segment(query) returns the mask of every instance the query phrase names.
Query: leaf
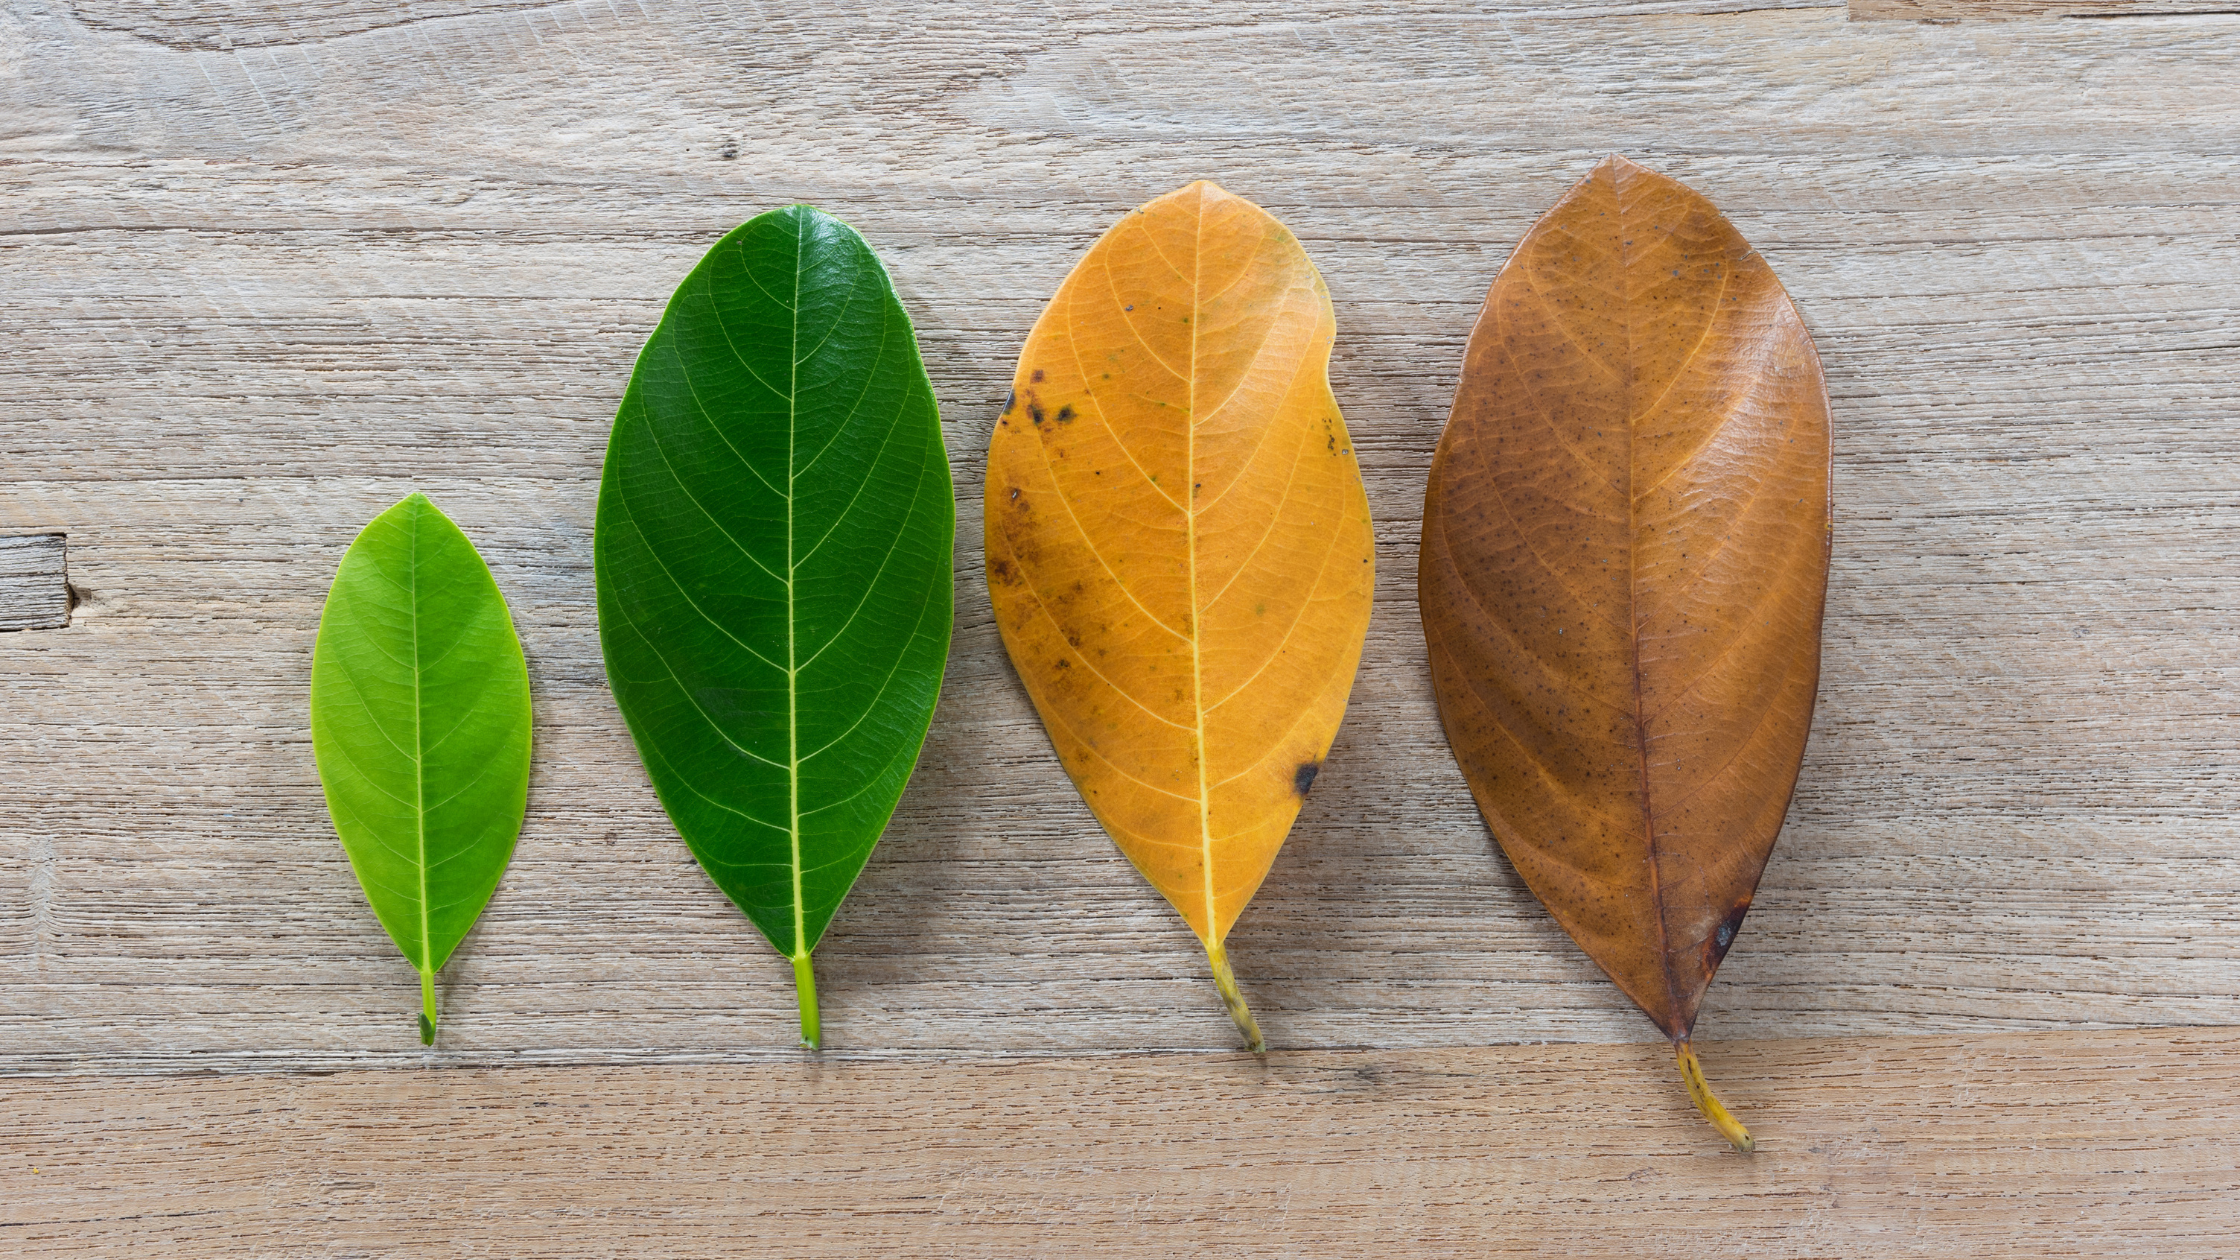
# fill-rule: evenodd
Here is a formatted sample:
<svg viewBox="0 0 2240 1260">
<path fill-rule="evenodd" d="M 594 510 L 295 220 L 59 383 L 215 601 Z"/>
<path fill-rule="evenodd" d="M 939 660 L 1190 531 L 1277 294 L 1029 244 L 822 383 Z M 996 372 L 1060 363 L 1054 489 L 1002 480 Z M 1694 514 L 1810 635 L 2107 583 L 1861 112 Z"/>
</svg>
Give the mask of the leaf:
<svg viewBox="0 0 2240 1260">
<path fill-rule="evenodd" d="M 821 1043 L 811 953 L 878 841 L 918 758 L 939 691 L 950 638 L 954 499 L 934 400 L 909 321 L 878 259 L 853 228 L 811 207 L 794 206 L 762 214 L 719 241 L 680 286 L 640 356 L 610 439 L 597 511 L 595 561 L 601 639 L 612 688 L 662 804 L 703 869 L 795 967 L 804 1045 Z"/>
<path fill-rule="evenodd" d="M 531 701 L 525 659 L 503 596 L 473 544 L 431 501 L 416 492 L 375 518 L 346 551 L 324 607 L 313 656 L 310 709 L 313 748 L 331 817 L 369 902 L 383 926 L 422 976 L 421 1041 L 432 1044 L 437 1023 L 433 980 L 484 909 L 513 851 L 525 814 L 532 739 Z"/>
<path fill-rule="evenodd" d="M 1336 324 L 1325 286 L 1295 237 L 1260 208 L 1203 180 L 1152 202 L 1122 220 L 1084 255 L 1032 329 L 991 444 L 985 494 L 987 565 L 993 607 L 1007 648 L 1069 775 L 1115 843 L 1199 935 L 1230 1012 L 1256 1052 L 1264 1044 L 1232 976 L 1222 941 L 1268 871 L 1335 737 L 1358 662 L 1372 603 L 1373 543 L 1364 486 L 1326 372 Z"/>
<path fill-rule="evenodd" d="M 1752 1142 L 1705 1087 L 1689 1040 L 1703 993 L 1738 930 L 1782 821 L 1801 762 L 1815 700 L 1830 531 L 1830 444 L 1827 396 L 1817 356 L 1800 317 L 1766 263 L 1707 200 L 1677 183 L 1615 156 L 1599 166 L 1534 227 L 1496 278 L 1469 343 L 1461 384 L 1429 478 L 1419 573 L 1420 602 L 1438 703 L 1451 746 L 1489 826 L 1527 884 L 1586 953 L 1671 1037 L 1697 1104 L 1741 1150 Z"/>
</svg>

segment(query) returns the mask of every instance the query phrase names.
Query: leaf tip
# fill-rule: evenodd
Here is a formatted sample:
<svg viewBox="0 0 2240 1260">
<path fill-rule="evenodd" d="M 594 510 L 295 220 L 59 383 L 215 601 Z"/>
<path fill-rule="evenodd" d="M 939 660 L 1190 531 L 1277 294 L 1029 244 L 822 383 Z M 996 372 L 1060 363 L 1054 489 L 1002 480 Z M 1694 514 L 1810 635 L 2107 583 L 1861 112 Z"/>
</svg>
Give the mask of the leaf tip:
<svg viewBox="0 0 2240 1260">
<path fill-rule="evenodd" d="M 852 242 L 869 251 L 869 246 L 858 230 L 846 220 L 810 203 L 796 203 L 774 213 L 786 214 L 792 217 L 798 230 L 815 238 L 828 241 L 835 236 L 843 243 Z"/>
<path fill-rule="evenodd" d="M 413 491 L 393 505 L 384 516 L 393 513 L 416 519 L 428 515 L 447 520 L 443 512 L 423 492 Z"/>
<path fill-rule="evenodd" d="M 1209 203 L 1242 200 L 1215 181 L 1208 179 L 1196 179 L 1161 200 L 1171 199 L 1184 202 L 1194 199 L 1202 211 Z"/>
</svg>

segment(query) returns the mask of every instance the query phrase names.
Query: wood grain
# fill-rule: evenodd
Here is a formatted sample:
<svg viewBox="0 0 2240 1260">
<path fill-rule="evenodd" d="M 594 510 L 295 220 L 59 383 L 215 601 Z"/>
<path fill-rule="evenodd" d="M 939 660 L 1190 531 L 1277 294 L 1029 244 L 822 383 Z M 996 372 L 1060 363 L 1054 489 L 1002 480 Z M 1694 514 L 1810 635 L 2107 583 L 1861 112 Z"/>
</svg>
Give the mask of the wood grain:
<svg viewBox="0 0 2240 1260">
<path fill-rule="evenodd" d="M 1977 21 L 2046 18 L 2108 18 L 2157 17 L 2181 14 L 2211 14 L 2230 15 L 2239 11 L 2231 0 L 1848 0 L 1851 20 Z"/>
<path fill-rule="evenodd" d="M 589 537 L 598 458 L 633 356 L 690 261 L 752 212 L 804 198 L 846 217 L 883 251 L 924 341 L 960 490 L 958 637 L 926 762 L 818 961 L 833 1045 L 912 1061 L 1225 1047 L 1229 1035 L 1193 940 L 1107 843 L 1063 776 L 996 639 L 979 564 L 981 453 L 1038 302 L 1118 213 L 1195 177 L 1214 176 L 1292 225 L 1328 279 L 1340 316 L 1333 371 L 1377 519 L 1379 599 L 1348 721 L 1282 856 L 1230 944 L 1256 960 L 1246 990 L 1277 1048 L 1629 1041 L 1655 1036 L 1547 919 L 1494 851 L 1438 731 L 1412 597 L 1423 477 L 1485 285 L 1533 217 L 1606 153 L 1621 150 L 1712 195 L 1789 285 L 1824 355 L 1835 404 L 1837 527 L 1822 700 L 1789 824 L 1704 1019 L 1736 1039 L 2240 1023 L 2240 747 L 2239 208 L 2232 197 L 2240 18 L 1984 25 L 1848 24 L 1838 8 L 1691 14 L 1674 5 L 1500 5 L 1467 16 L 1396 5 L 1145 6 L 927 4 L 899 14 L 560 3 L 336 33 L 277 4 L 231 6 L 263 42 L 214 48 L 183 18 L 150 37 L 17 0 L 0 10 L 0 255 L 9 301 L 0 329 L 0 533 L 68 530 L 81 603 L 70 626 L 0 643 L 0 1069 L 135 1072 L 791 1058 L 788 973 L 694 866 L 655 804 L 605 687 L 593 627 Z M 529 821 L 510 875 L 444 981 L 446 1049 L 425 1058 L 411 1034 L 411 976 L 367 912 L 324 817 L 305 736 L 304 691 L 320 596 L 355 528 L 413 487 L 437 496 L 484 547 L 525 636 L 541 725 Z"/>
<path fill-rule="evenodd" d="M 0 631 L 59 629 L 68 624 L 71 603 L 67 577 L 65 536 L 60 533 L 0 536 Z"/>
<path fill-rule="evenodd" d="M 1406 3 L 920 3 L 905 10 L 444 0 L 0 0 L 0 534 L 70 532 L 72 624 L 0 639 L 0 1252 L 299 1256 L 436 1249 L 571 1254 L 1351 1254 L 1404 1239 L 1422 1254 L 2229 1255 L 2234 1251 L 2236 1034 L 2153 1028 L 2240 1023 L 2240 754 L 2239 209 L 2240 19 L 1852 24 L 1823 0 L 1498 0 L 1457 14 Z M 1790 822 L 1707 1009 L 1707 1065 L 1765 1145 L 1742 1161 L 1695 1121 L 1650 1028 L 1566 941 L 1496 854 L 1438 732 L 1412 597 L 1423 479 L 1485 285 L 1540 209 L 1613 150 L 1710 194 L 1783 276 L 1824 354 L 1835 405 L 1837 525 L 1822 698 Z M 1117 214 L 1200 176 L 1262 203 L 1300 234 L 1338 304 L 1333 372 L 1377 519 L 1379 599 L 1348 721 L 1273 874 L 1231 938 L 1276 1054 L 1264 1069 L 1228 1044 L 1193 938 L 1114 852 L 1067 783 L 998 644 L 979 567 L 981 454 L 1039 301 Z M 884 254 L 923 339 L 960 490 L 958 636 L 925 765 L 819 959 L 833 1054 L 798 1059 L 785 968 L 698 871 L 656 807 L 604 684 L 593 626 L 589 538 L 599 456 L 633 356 L 692 260 L 751 213 L 797 199 L 843 214 Z M 525 636 L 541 725 L 529 821 L 508 880 L 445 979 L 445 1048 L 416 1047 L 409 972 L 371 919 L 326 824 L 304 731 L 318 600 L 356 527 L 411 488 L 436 494 L 483 545 Z"/>
<path fill-rule="evenodd" d="M 1656 1046 L 1529 1046 L 1471 1049 L 1120 1057 L 967 1065 L 850 1061 L 729 1068 L 599 1067 L 185 1078 L 168 1082 L 17 1079 L 0 1088 L 0 1244 L 14 1257 L 375 1255 L 414 1252 L 551 1256 L 1406 1256 L 2229 1257 L 2239 1233 L 2240 1169 L 2229 1141 L 2240 1091 L 2240 1033 L 2121 1032 L 1714 1044 L 1714 1069 L 1760 1121 L 1756 1156 L 1729 1153 L 1667 1085 L 1669 1058 Z"/>
</svg>

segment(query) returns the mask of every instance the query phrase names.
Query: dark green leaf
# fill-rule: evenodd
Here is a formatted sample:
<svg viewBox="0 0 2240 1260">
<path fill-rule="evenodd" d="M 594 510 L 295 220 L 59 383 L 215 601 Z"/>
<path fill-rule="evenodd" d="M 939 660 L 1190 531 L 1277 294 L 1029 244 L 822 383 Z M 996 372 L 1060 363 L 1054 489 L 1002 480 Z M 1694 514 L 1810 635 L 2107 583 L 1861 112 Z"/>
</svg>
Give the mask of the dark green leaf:
<svg viewBox="0 0 2240 1260">
<path fill-rule="evenodd" d="M 796 967 L 805 1043 L 819 1040 L 810 953 L 867 860 L 916 762 L 937 697 L 950 635 L 954 499 L 934 400 L 907 317 L 874 253 L 848 225 L 805 205 L 762 214 L 720 241 L 681 285 L 639 359 L 610 440 L 598 507 L 595 550 L 601 636 L 611 684 L 662 803 L 704 870 Z"/>
<path fill-rule="evenodd" d="M 472 543 L 427 498 L 415 493 L 370 522 L 345 554 L 324 608 L 313 658 L 310 711 L 314 752 L 334 825 L 376 916 L 423 979 L 422 1040 L 433 1042 L 436 1015 L 432 981 L 483 910 L 508 862 L 524 818 L 531 749 L 531 707 L 525 659 L 503 597 Z"/>
</svg>

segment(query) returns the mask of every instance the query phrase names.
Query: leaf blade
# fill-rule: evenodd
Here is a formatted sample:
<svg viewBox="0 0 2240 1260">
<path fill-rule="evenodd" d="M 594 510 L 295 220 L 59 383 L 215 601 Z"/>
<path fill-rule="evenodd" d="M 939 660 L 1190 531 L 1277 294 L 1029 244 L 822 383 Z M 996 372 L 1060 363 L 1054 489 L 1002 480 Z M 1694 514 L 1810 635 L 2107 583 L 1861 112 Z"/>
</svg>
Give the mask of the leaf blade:
<svg viewBox="0 0 2240 1260">
<path fill-rule="evenodd" d="M 313 656 L 310 709 L 314 753 L 333 824 L 376 916 L 428 987 L 475 922 L 504 872 L 525 816 L 533 719 L 525 658 L 500 590 L 470 540 L 424 496 L 415 493 L 374 519 L 346 551 L 324 607 Z M 433 1036 L 432 995 L 422 1034 Z"/>
<path fill-rule="evenodd" d="M 1326 373 L 1335 322 L 1325 287 L 1294 236 L 1261 208 L 1201 180 L 1125 217 L 1084 256 L 1043 313 L 1023 348 L 1012 397 L 991 438 L 985 502 L 990 592 L 1006 647 L 1067 771 L 1107 833 L 1206 944 L 1218 977 L 1228 975 L 1220 944 L 1268 871 L 1335 736 L 1358 663 L 1375 579 L 1366 493 Z M 1250 1039 L 1256 1039 L 1239 1000 L 1231 1003 Z"/>
<path fill-rule="evenodd" d="M 1427 485 L 1419 596 L 1442 722 L 1483 815 L 1527 884 L 1586 952 L 1675 1043 L 1685 1046 L 1707 987 L 1741 923 L 1793 792 L 1816 695 L 1830 539 L 1829 420 L 1824 380 L 1808 332 L 1769 267 L 1707 200 L 1675 182 L 1614 157 L 1574 188 L 1529 233 L 1493 284 L 1470 343 L 1456 401 Z"/>
<path fill-rule="evenodd" d="M 594 548 L 602 645 L 614 691 L 661 801 L 704 870 L 783 955 L 805 960 L 867 860 L 922 749 L 948 652 L 954 507 L 936 409 L 907 316 L 874 253 L 849 226 L 806 206 L 763 214 L 720 240 L 685 280 L 641 355 L 619 412 L 603 473 Z"/>
</svg>

